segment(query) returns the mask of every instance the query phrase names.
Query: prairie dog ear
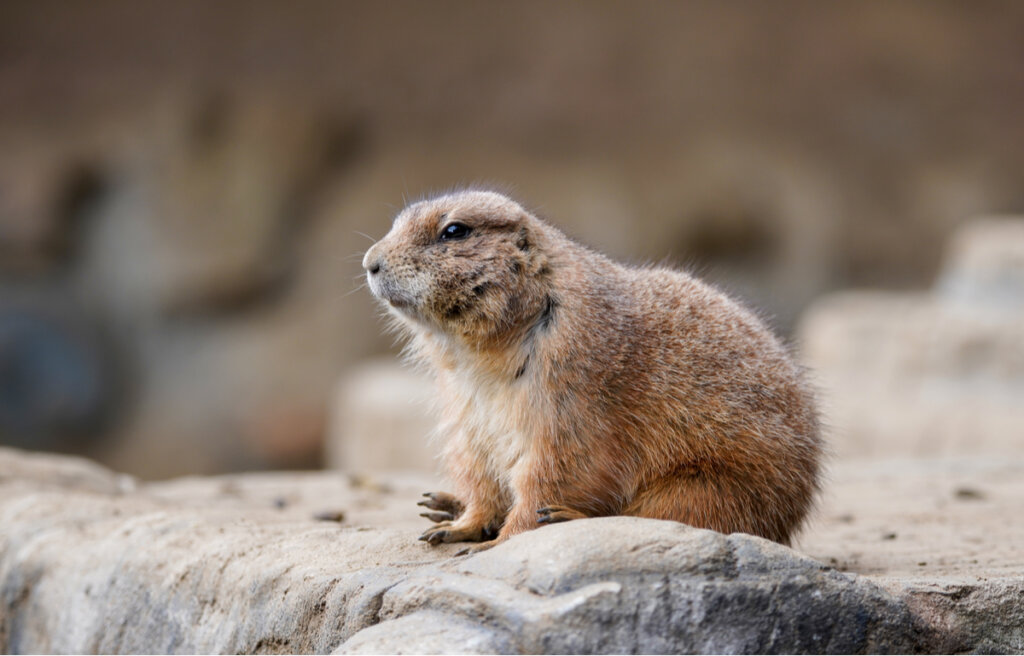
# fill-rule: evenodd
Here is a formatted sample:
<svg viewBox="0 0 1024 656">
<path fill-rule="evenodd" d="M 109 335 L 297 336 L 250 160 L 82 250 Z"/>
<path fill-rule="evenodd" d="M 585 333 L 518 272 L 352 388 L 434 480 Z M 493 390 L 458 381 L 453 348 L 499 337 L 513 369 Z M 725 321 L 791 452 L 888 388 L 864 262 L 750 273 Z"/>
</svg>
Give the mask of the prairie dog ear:
<svg viewBox="0 0 1024 656">
<path fill-rule="evenodd" d="M 516 245 L 521 251 L 528 252 L 530 248 L 530 242 L 527 234 L 527 230 L 525 227 L 521 227 L 518 232 L 516 241 Z"/>
<path fill-rule="evenodd" d="M 542 249 L 537 247 L 537 243 L 536 238 L 526 226 L 520 227 L 515 236 L 515 241 L 516 247 L 525 255 L 526 271 L 531 275 L 544 275 L 549 269 L 549 262 L 548 257 Z"/>
</svg>

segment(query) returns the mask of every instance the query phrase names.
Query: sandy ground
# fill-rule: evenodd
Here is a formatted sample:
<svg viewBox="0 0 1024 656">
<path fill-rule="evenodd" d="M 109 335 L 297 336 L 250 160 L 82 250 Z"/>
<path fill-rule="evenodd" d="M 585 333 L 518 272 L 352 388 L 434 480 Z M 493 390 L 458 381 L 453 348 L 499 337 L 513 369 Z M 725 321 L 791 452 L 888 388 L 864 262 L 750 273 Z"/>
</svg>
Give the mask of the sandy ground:
<svg viewBox="0 0 1024 656">
<path fill-rule="evenodd" d="M 885 578 L 980 580 L 1005 577 L 1024 577 L 1024 459 L 972 459 L 861 461 L 835 463 L 818 513 L 794 547 L 843 571 Z"/>
<path fill-rule="evenodd" d="M 960 459 L 956 460 L 906 460 L 839 462 L 832 466 L 819 509 L 805 531 L 795 540 L 794 548 L 840 570 L 875 578 L 939 583 L 978 582 L 996 578 L 1024 578 L 1024 459 Z M 225 513 L 272 515 L 285 519 L 324 517 L 323 521 L 340 518 L 342 527 L 389 526 L 408 530 L 412 539 L 429 524 L 415 504 L 424 490 L 445 489 L 434 477 L 416 473 L 394 473 L 355 477 L 339 473 L 323 472 L 301 477 L 286 473 L 184 479 L 147 486 L 149 492 L 179 503 L 208 505 L 213 497 Z"/>
</svg>

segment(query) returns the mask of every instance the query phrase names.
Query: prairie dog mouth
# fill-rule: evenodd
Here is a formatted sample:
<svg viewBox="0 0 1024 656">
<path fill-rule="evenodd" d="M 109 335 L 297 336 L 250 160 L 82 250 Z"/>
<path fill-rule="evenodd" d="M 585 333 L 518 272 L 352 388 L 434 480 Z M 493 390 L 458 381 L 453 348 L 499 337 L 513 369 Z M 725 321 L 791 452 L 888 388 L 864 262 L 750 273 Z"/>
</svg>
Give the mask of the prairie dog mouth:
<svg viewBox="0 0 1024 656">
<path fill-rule="evenodd" d="M 400 309 L 407 308 L 412 306 L 412 302 L 404 298 L 400 297 L 390 297 L 385 299 L 390 305 L 396 308 Z"/>
<path fill-rule="evenodd" d="M 405 309 L 414 306 L 414 298 L 409 294 L 400 288 L 390 280 L 382 280 L 374 276 L 369 276 L 369 287 L 374 296 L 386 302 L 397 309 Z"/>
</svg>

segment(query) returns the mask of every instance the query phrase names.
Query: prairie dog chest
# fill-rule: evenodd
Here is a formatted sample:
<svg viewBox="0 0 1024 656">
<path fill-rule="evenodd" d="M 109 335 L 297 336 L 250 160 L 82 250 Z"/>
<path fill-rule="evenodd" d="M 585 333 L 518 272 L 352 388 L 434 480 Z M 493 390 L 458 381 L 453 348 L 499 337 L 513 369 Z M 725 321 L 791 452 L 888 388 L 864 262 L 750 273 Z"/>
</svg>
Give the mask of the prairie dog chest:
<svg viewBox="0 0 1024 656">
<path fill-rule="evenodd" d="M 483 462 L 492 478 L 507 481 L 514 466 L 521 459 L 529 444 L 526 408 L 526 392 L 521 388 L 500 383 L 477 380 L 464 376 L 449 388 L 461 405 L 453 439 L 463 440 L 463 446 Z"/>
</svg>

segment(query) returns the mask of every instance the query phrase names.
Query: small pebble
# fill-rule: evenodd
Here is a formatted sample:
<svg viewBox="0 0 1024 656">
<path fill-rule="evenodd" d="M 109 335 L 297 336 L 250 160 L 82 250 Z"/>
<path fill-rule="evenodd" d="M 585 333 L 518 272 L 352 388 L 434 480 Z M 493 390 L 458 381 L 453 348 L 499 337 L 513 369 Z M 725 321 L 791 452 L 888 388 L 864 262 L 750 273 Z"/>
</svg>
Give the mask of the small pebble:
<svg viewBox="0 0 1024 656">
<path fill-rule="evenodd" d="M 394 491 L 389 484 L 376 480 L 369 476 L 354 473 L 349 475 L 348 480 L 350 487 L 354 489 L 361 489 L 377 493 L 388 494 Z"/>
<path fill-rule="evenodd" d="M 314 514 L 314 519 L 321 521 L 335 522 L 340 523 L 344 521 L 345 517 L 344 512 L 340 511 L 326 510 Z"/>
<path fill-rule="evenodd" d="M 954 494 L 957 499 L 966 500 L 982 500 L 986 498 L 985 494 L 979 490 L 968 487 L 961 487 L 956 489 Z"/>
<path fill-rule="evenodd" d="M 882 539 L 885 540 L 895 540 L 897 537 L 897 533 L 893 532 L 889 532 L 882 535 Z"/>
</svg>

